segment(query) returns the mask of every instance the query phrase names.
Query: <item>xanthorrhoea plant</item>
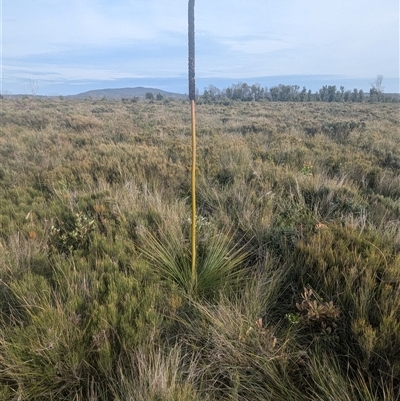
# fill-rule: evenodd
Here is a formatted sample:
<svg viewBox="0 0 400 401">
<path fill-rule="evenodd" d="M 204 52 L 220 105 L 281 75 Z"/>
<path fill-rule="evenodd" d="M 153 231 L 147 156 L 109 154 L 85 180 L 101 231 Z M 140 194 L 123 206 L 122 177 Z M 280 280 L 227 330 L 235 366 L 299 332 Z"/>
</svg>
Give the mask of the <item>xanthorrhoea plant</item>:
<svg viewBox="0 0 400 401">
<path fill-rule="evenodd" d="M 142 239 L 145 244 L 142 249 L 143 255 L 165 280 L 173 282 L 185 293 L 190 296 L 212 299 L 222 290 L 237 288 L 245 275 L 244 262 L 248 254 L 242 247 L 233 244 L 233 235 L 229 232 L 220 233 L 210 236 L 199 253 L 197 270 L 195 278 L 191 277 L 190 270 L 190 255 L 187 247 L 183 244 L 179 235 L 172 230 L 164 230 L 160 228 L 157 237 L 146 230 L 142 233 Z"/>
<path fill-rule="evenodd" d="M 247 255 L 243 248 L 234 245 L 233 237 L 228 229 L 225 233 L 210 236 L 199 252 L 197 263 L 197 243 L 196 238 L 197 234 L 196 197 L 196 134 L 195 111 L 196 90 L 195 85 L 195 51 L 194 8 L 195 0 L 189 0 L 188 7 L 188 34 L 189 50 L 188 59 L 189 81 L 189 96 L 191 107 L 192 149 L 191 196 L 192 200 L 191 205 L 192 212 L 191 217 L 191 255 L 182 239 L 181 235 L 170 226 L 168 230 L 160 226 L 158 235 L 154 236 L 148 231 L 144 232 L 143 239 L 145 244 L 142 249 L 143 254 L 165 279 L 172 281 L 188 294 L 210 298 L 226 287 L 233 287 L 243 275 L 244 271 L 241 267 Z"/>
</svg>

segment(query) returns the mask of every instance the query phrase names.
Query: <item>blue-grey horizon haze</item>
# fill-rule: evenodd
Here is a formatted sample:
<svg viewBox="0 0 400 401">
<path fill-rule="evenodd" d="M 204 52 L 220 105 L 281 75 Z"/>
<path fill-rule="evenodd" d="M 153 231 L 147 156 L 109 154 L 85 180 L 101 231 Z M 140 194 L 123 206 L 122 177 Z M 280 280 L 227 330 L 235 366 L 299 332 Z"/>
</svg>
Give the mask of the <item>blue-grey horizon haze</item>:
<svg viewBox="0 0 400 401">
<path fill-rule="evenodd" d="M 377 75 L 384 76 L 383 85 L 387 93 L 399 93 L 399 0 L 338 0 L 334 1 L 296 0 L 218 0 L 197 0 L 196 5 L 196 84 L 200 93 L 210 84 L 222 89 L 238 82 L 257 83 L 269 87 L 280 84 L 298 85 L 314 91 L 324 85 L 336 85 L 368 91 Z M 71 0 L 67 1 L 49 0 L 1 0 L 1 94 L 71 95 L 95 89 L 143 86 L 187 94 L 187 0 L 171 0 L 167 2 L 158 0 Z"/>
</svg>

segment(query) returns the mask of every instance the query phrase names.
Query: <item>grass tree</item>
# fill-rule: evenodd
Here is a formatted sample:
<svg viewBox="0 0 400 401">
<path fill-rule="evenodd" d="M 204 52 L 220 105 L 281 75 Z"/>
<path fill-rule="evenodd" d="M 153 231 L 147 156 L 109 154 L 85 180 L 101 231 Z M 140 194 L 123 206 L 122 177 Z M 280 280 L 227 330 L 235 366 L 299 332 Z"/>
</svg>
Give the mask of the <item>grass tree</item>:
<svg viewBox="0 0 400 401">
<path fill-rule="evenodd" d="M 158 270 L 161 276 L 173 282 L 187 294 L 208 298 L 212 297 L 224 288 L 234 286 L 240 281 L 243 271 L 240 267 L 244 265 L 244 261 L 247 255 L 242 248 L 233 244 L 233 238 L 229 228 L 223 232 L 209 232 L 206 241 L 202 241 L 201 247 L 199 247 L 197 236 L 198 226 L 196 198 L 196 115 L 195 111 L 196 101 L 195 72 L 195 39 L 194 12 L 195 0 L 189 0 L 188 5 L 188 62 L 189 96 L 191 108 L 192 157 L 191 174 L 191 232 L 190 236 L 191 252 L 187 250 L 186 243 L 182 243 L 182 227 L 175 227 L 167 222 L 163 227 L 159 226 L 158 237 L 147 231 L 144 236 L 145 242 L 143 253 L 154 267 Z"/>
</svg>

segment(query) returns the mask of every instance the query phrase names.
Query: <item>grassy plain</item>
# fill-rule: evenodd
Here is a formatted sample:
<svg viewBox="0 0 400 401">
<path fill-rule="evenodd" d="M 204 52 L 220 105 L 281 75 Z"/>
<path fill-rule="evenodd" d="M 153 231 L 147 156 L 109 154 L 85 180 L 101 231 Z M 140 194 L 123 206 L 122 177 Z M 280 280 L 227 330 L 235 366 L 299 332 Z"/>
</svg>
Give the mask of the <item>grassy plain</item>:
<svg viewBox="0 0 400 401">
<path fill-rule="evenodd" d="M 190 246 L 190 104 L 180 101 L 75 101 L 28 99 L 1 99 L 0 154 L 0 400 L 104 400 L 173 400 L 300 400 L 394 401 L 400 399 L 400 130 L 398 103 L 298 103 L 242 102 L 203 104 L 197 106 L 198 158 L 198 229 L 199 267 L 228 259 L 235 274 L 224 273 L 227 279 L 209 280 L 198 292 L 189 291 L 183 279 L 165 274 L 165 266 L 185 270 Z"/>
</svg>

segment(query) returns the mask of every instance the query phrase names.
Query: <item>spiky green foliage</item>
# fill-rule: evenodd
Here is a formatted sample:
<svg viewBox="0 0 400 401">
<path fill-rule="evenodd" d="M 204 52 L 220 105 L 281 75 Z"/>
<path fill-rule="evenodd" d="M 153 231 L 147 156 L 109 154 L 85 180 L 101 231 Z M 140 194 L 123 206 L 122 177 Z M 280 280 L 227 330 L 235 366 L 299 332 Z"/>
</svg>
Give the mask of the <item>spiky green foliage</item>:
<svg viewBox="0 0 400 401">
<path fill-rule="evenodd" d="M 209 298 L 214 296 L 225 288 L 229 288 L 238 287 L 241 278 L 245 277 L 245 269 L 243 265 L 247 255 L 243 249 L 233 247 L 232 243 L 233 237 L 228 234 L 213 234 L 206 239 L 208 240 L 199 246 L 196 273 L 194 281 L 191 272 L 191 256 L 187 244 L 181 240 L 181 236 L 175 235 L 169 231 L 161 231 L 158 239 L 149 232 L 144 234 L 144 244 L 142 250 L 146 257 L 163 278 L 174 283 L 188 295 Z"/>
</svg>

